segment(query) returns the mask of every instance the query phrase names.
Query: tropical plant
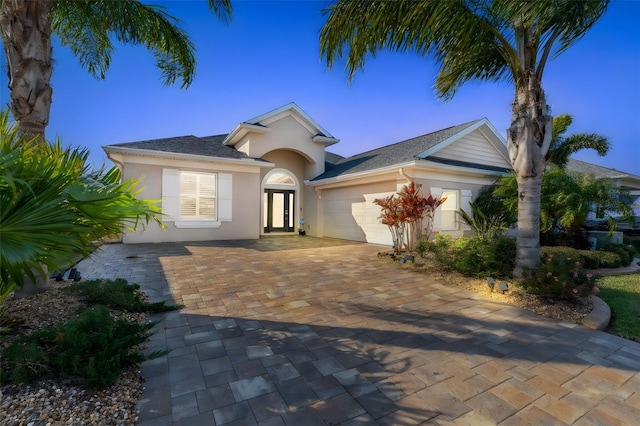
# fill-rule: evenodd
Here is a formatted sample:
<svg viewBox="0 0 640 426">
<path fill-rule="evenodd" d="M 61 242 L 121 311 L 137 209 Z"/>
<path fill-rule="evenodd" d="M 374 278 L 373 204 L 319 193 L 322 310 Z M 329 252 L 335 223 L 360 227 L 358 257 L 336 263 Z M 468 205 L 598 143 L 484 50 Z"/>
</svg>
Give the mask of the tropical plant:
<svg viewBox="0 0 640 426">
<path fill-rule="evenodd" d="M 423 224 L 425 217 L 428 221 L 428 227 L 424 230 L 428 238 L 431 232 L 433 219 L 436 208 L 446 201 L 446 197 L 435 197 L 430 194 L 426 197 L 420 194 L 421 185 L 412 182 L 408 185 L 404 185 L 398 193 L 382 199 L 375 199 L 374 203 L 383 209 L 380 218 L 382 223 L 388 226 L 392 235 L 394 251 L 398 253 L 404 249 L 411 251 L 415 249 L 417 241 L 423 234 Z"/>
<path fill-rule="evenodd" d="M 54 269 L 77 262 L 78 257 L 90 254 L 96 247 L 95 242 L 109 235 L 117 234 L 124 230 L 132 230 L 153 220 L 160 222 L 161 209 L 153 200 L 140 200 L 136 198 L 138 181 L 132 179 L 120 183 L 119 169 L 92 171 L 86 165 L 88 153 L 86 149 L 63 148 L 60 142 L 36 144 L 11 121 L 7 110 L 0 112 L 0 301 L 17 286 L 22 286 L 25 276 L 35 281 L 37 275 L 44 275 L 44 266 Z"/>
<path fill-rule="evenodd" d="M 388 226 L 392 236 L 392 241 L 394 252 L 398 253 L 402 251 L 404 239 L 404 228 L 405 222 L 402 216 L 403 212 L 400 208 L 399 198 L 395 197 L 395 194 L 381 199 L 375 199 L 374 203 L 381 207 L 381 214 L 380 219 L 383 224 Z"/>
<path fill-rule="evenodd" d="M 498 236 L 505 235 L 508 227 L 504 219 L 504 214 L 492 215 L 482 209 L 481 205 L 470 201 L 469 205 L 471 214 L 467 213 L 463 208 L 456 212 L 462 219 L 474 232 L 477 237 L 482 241 L 494 238 Z"/>
<path fill-rule="evenodd" d="M 540 223 L 541 241 L 549 245 L 567 244 L 578 248 L 585 247 L 587 242 L 581 235 L 581 229 L 584 225 L 590 212 L 595 211 L 599 217 L 605 217 L 612 233 L 617 224 L 613 219 L 613 215 L 619 215 L 627 219 L 632 217 L 633 212 L 629 206 L 628 192 L 607 179 L 595 178 L 585 174 L 569 171 L 553 165 L 542 177 Z M 513 213 L 517 210 L 518 200 L 518 194 L 516 177 L 512 174 L 498 180 L 497 184 L 493 189 L 493 196 L 498 199 L 505 210 Z"/>
<path fill-rule="evenodd" d="M 448 197 L 434 197 L 430 192 L 426 197 L 424 204 L 425 204 L 425 209 L 423 215 L 423 220 L 426 220 L 428 222 L 424 228 L 424 235 L 428 240 L 431 236 L 433 229 L 435 214 L 436 209 L 446 201 Z M 420 227 L 421 232 L 422 231 L 423 227 Z"/>
<path fill-rule="evenodd" d="M 540 252 L 539 227 L 541 178 L 546 165 L 545 159 L 552 141 L 552 118 L 542 86 L 542 80 L 545 67 L 552 54 L 560 55 L 584 35 L 604 14 L 609 1 L 547 0 L 533 1 L 519 0 L 470 1 L 437 0 L 406 1 L 337 0 L 326 12 L 328 17 L 320 33 L 320 51 L 329 68 L 345 55 L 349 79 L 364 65 L 365 59 L 380 50 L 414 51 L 423 56 L 432 54 L 440 66 L 435 85 L 438 97 L 450 99 L 460 86 L 470 80 L 507 81 L 514 85 L 515 91 L 511 122 L 507 135 L 509 157 L 516 176 L 519 196 L 517 246 L 515 272 L 518 277 L 536 270 Z"/>
<path fill-rule="evenodd" d="M 44 141 L 44 132 L 48 123 L 52 98 L 51 77 L 53 69 L 52 54 L 52 35 L 56 33 L 62 45 L 69 47 L 78 58 L 81 66 L 96 77 L 103 78 L 109 66 L 114 48 L 113 41 L 141 45 L 153 52 L 164 83 L 168 85 L 180 79 L 184 88 L 190 85 L 195 74 L 195 61 L 194 47 L 184 31 L 177 26 L 179 21 L 168 14 L 163 7 L 144 4 L 136 0 L 105 1 L 95 0 L 34 0 L 24 1 L 0 0 L 0 25 L 5 53 L 7 58 L 12 115 L 20 124 L 21 130 Z M 232 8 L 230 0 L 208 0 L 209 7 L 219 19 L 226 20 L 231 16 Z"/>
<path fill-rule="evenodd" d="M 568 162 L 571 154 L 584 149 L 592 149 L 596 151 L 599 156 L 605 156 L 610 148 L 609 140 L 604 136 L 594 133 L 589 134 L 583 133 L 573 134 L 565 137 L 564 135 L 573 121 L 573 116 L 566 114 L 560 114 L 553 118 L 552 137 L 551 144 L 546 158 L 548 163 L 559 167 L 564 168 Z"/>
</svg>

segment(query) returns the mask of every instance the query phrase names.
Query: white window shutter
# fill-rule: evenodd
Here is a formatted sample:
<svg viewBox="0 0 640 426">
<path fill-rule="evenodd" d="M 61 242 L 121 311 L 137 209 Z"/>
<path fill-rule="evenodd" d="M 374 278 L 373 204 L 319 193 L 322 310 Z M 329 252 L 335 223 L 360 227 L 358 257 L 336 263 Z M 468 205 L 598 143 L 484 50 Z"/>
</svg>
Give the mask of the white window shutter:
<svg viewBox="0 0 640 426">
<path fill-rule="evenodd" d="M 472 201 L 472 190 L 461 190 L 461 197 L 459 210 L 465 210 L 468 214 L 472 214 L 470 206 L 470 202 Z M 463 230 L 469 230 L 471 229 L 459 216 L 458 219 L 460 221 Z"/>
<path fill-rule="evenodd" d="M 180 172 L 176 169 L 170 169 L 164 168 L 162 171 L 162 206 L 164 218 L 163 220 L 170 221 L 174 221 L 179 219 L 179 207 L 180 203 L 179 199 L 180 191 Z"/>
<path fill-rule="evenodd" d="M 232 221 L 232 174 L 224 173 L 219 173 L 218 178 L 218 221 Z"/>
<path fill-rule="evenodd" d="M 442 220 L 441 215 L 440 208 L 436 208 L 434 217 L 433 230 L 433 231 L 437 231 L 441 229 L 441 222 Z M 442 188 L 432 187 L 431 186 L 430 191 L 431 195 L 435 198 L 437 197 L 441 197 L 443 192 Z"/>
</svg>

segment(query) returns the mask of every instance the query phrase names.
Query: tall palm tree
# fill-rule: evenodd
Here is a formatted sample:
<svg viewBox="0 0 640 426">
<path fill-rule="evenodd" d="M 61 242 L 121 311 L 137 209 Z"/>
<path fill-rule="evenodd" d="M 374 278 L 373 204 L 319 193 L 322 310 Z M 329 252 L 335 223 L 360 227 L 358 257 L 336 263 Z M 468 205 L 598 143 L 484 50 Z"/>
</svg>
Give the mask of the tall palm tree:
<svg viewBox="0 0 640 426">
<path fill-rule="evenodd" d="M 509 157 L 517 176 L 519 193 L 517 249 L 514 275 L 522 276 L 535 270 L 539 257 L 539 225 L 541 177 L 545 167 L 545 158 L 552 140 L 552 118 L 542 86 L 543 73 L 551 54 L 559 55 L 584 35 L 604 14 L 609 1 L 551 0 L 530 1 L 526 0 L 428 0 L 406 1 L 338 0 L 327 10 L 328 18 L 320 32 L 320 51 L 329 68 L 346 54 L 346 67 L 350 79 L 364 64 L 366 59 L 380 50 L 413 51 L 423 56 L 432 55 L 440 66 L 435 83 L 438 97 L 450 99 L 462 84 L 470 80 L 509 81 L 515 88 L 511 122 L 507 135 Z"/>
<path fill-rule="evenodd" d="M 52 89 L 50 83 L 52 72 L 52 34 L 56 33 L 62 44 L 70 48 L 78 58 L 81 66 L 94 76 L 104 78 L 114 50 L 113 41 L 142 45 L 152 52 L 160 69 L 164 84 L 169 85 L 181 79 L 183 88 L 189 86 L 195 73 L 195 63 L 194 46 L 184 31 L 177 26 L 179 21 L 170 15 L 161 7 L 141 3 L 136 0 L 105 1 L 99 0 L 0 0 L 0 24 L 3 44 L 7 60 L 12 115 L 19 124 L 21 131 L 42 141 L 48 123 L 52 99 Z M 231 16 L 232 8 L 230 0 L 207 0 L 210 8 L 219 19 L 226 20 Z"/>
</svg>

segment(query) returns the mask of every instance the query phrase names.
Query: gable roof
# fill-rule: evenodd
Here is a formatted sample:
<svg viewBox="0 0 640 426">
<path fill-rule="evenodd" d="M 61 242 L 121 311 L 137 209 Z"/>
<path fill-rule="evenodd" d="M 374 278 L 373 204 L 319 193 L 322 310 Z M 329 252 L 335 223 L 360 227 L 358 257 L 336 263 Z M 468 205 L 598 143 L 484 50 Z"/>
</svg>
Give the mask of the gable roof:
<svg viewBox="0 0 640 426">
<path fill-rule="evenodd" d="M 132 142 L 108 145 L 102 148 L 107 152 L 130 152 L 135 151 L 139 152 L 148 151 L 150 154 L 154 152 L 159 152 L 183 154 L 229 159 L 253 159 L 242 152 L 238 151 L 231 147 L 221 144 L 227 134 L 204 137 L 197 137 L 192 135 Z"/>
<path fill-rule="evenodd" d="M 569 159 L 567 165 L 567 169 L 578 172 L 588 174 L 595 177 L 612 179 L 623 178 L 627 178 L 627 177 L 640 179 L 640 177 L 632 174 L 601 166 L 575 159 Z"/>
<path fill-rule="evenodd" d="M 307 114 L 298 106 L 292 102 L 283 106 L 240 123 L 223 139 L 223 145 L 234 145 L 249 132 L 265 133 L 271 130 L 268 126 L 271 122 L 276 121 L 282 116 L 288 115 L 293 117 L 311 133 L 314 142 L 320 142 L 329 145 L 337 143 L 339 140 L 334 137 L 318 123 Z"/>
<path fill-rule="evenodd" d="M 340 159 L 324 173 L 310 180 L 318 181 L 337 177 L 343 175 L 365 172 L 410 162 L 427 161 L 463 167 L 469 167 L 497 172 L 504 172 L 508 169 L 496 167 L 465 163 L 457 161 L 440 159 L 436 157 L 428 157 L 461 137 L 480 127 L 489 123 L 487 119 L 480 119 L 447 128 L 400 142 L 382 147 L 349 157 Z M 498 142 L 502 145 L 499 137 L 495 132 Z M 502 146 L 504 150 L 503 154 L 506 154 L 506 147 Z M 496 132 L 491 125 L 490 130 Z M 337 160 L 334 156 L 332 160 Z"/>
</svg>

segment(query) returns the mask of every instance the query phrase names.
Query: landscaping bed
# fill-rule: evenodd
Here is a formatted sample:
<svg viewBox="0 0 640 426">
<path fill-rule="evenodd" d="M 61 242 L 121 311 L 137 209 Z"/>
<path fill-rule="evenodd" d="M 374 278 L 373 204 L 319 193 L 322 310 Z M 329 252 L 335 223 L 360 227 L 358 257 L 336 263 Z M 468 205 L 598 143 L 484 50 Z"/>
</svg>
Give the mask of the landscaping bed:
<svg viewBox="0 0 640 426">
<path fill-rule="evenodd" d="M 0 424 L 7 425 L 40 424 L 39 421 L 44 420 L 42 424 L 105 425 L 134 425 L 138 420 L 137 401 L 142 393 L 144 380 L 141 375 L 139 368 L 130 368 L 124 372 L 116 382 L 104 390 L 87 390 L 69 380 L 41 380 L 29 385 L 3 385 L 0 389 Z M 9 334 L 4 334 L 0 343 L 0 351 L 18 338 L 36 330 L 40 330 L 71 318 L 77 317 L 77 309 L 86 305 L 79 295 L 61 291 L 69 282 L 51 282 L 51 288 L 41 293 L 20 299 L 12 299 L 5 302 L 6 310 L 3 317 L 15 320 L 15 326 Z M 143 313 L 120 312 L 115 314 L 130 320 L 145 322 L 148 316 Z M 1 367 L 5 360 L 0 360 Z"/>
</svg>

